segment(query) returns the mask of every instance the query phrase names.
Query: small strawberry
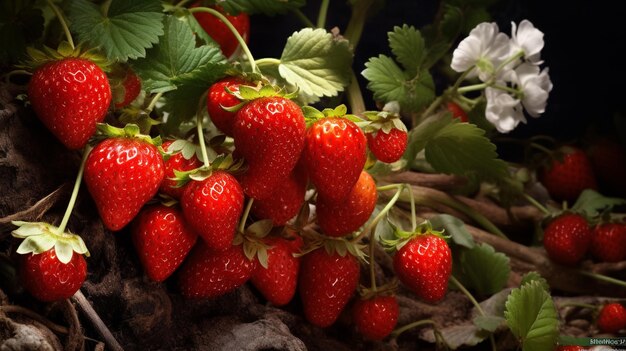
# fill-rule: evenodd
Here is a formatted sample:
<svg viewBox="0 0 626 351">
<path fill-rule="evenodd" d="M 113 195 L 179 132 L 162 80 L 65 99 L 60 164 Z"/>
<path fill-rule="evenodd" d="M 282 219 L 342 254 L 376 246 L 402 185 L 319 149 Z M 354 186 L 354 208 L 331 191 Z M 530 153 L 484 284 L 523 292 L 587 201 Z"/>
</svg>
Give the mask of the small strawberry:
<svg viewBox="0 0 626 351">
<path fill-rule="evenodd" d="M 358 180 L 346 198 L 340 202 L 329 201 L 320 195 L 316 203 L 317 219 L 318 223 L 324 234 L 335 237 L 347 235 L 361 227 L 369 218 L 375 207 L 377 199 L 377 194 L 376 185 L 373 178 L 366 171 L 362 171 Z"/>
<path fill-rule="evenodd" d="M 618 303 L 608 303 L 602 307 L 600 311 L 596 322 L 599 330 L 604 333 L 610 333 L 614 334 L 623 329 L 626 328 L 626 308 L 622 305 Z"/>
<path fill-rule="evenodd" d="M 355 304 L 353 310 L 353 320 L 359 332 L 366 338 L 372 340 L 382 340 L 390 334 L 396 326 L 399 313 L 399 308 L 397 300 L 395 296 L 376 296 L 369 299 L 359 299 Z"/>
<path fill-rule="evenodd" d="M 191 250 L 197 239 L 197 234 L 190 229 L 184 219 L 181 211 L 177 208 L 160 205 L 155 205 L 143 209 L 134 221 L 132 228 L 132 236 L 133 242 L 145 271 L 149 278 L 157 282 L 164 281 L 177 269 Z"/>
<path fill-rule="evenodd" d="M 406 149 L 408 141 L 408 136 L 406 131 L 394 128 L 388 134 L 381 130 L 375 133 L 368 133 L 367 136 L 368 146 L 376 158 L 382 162 L 391 163 L 398 161 L 402 156 Z"/>
<path fill-rule="evenodd" d="M 626 151 L 622 145 L 615 140 L 610 138 L 602 138 L 593 144 L 589 150 L 589 157 L 591 161 L 594 172 L 598 179 L 600 187 L 605 190 L 610 194 L 614 194 L 622 197 L 626 197 Z"/>
<path fill-rule="evenodd" d="M 99 213 L 105 226 L 112 231 L 118 231 L 130 222 L 137 214 L 143 205 L 156 194 L 164 177 L 164 162 L 156 147 L 148 142 L 149 137 L 137 135 L 138 129 L 130 124 L 124 131 L 128 137 L 117 137 L 106 139 L 95 146 L 88 156 L 85 164 L 84 177 L 85 183 L 95 202 Z M 106 129 L 117 129 L 107 125 Z"/>
<path fill-rule="evenodd" d="M 130 69 L 126 71 L 126 75 L 121 85 L 123 89 L 123 96 L 120 92 L 120 97 L 115 102 L 115 108 L 120 109 L 129 105 L 138 97 L 141 91 L 141 82 L 138 76 Z"/>
<path fill-rule="evenodd" d="M 289 176 L 268 198 L 260 200 L 254 200 L 251 212 L 256 218 L 263 219 L 271 219 L 276 227 L 284 225 L 291 219 L 297 215 L 304 201 L 306 189 L 306 179 L 304 175 L 294 170 Z"/>
<path fill-rule="evenodd" d="M 617 262 L 626 260 L 626 224 L 608 223 L 596 226 L 593 231 L 590 250 L 594 258 L 602 262 Z"/>
<path fill-rule="evenodd" d="M 235 36 L 223 22 L 212 14 L 201 12 L 195 12 L 194 16 L 200 25 L 205 31 L 220 47 L 224 56 L 229 57 L 234 54 L 239 46 L 239 43 Z M 225 13 L 221 7 L 215 6 L 214 8 L 223 14 L 247 43 L 250 30 L 249 16 L 247 14 L 242 12 L 237 15 L 232 15 Z M 200 4 L 195 4 L 190 7 L 196 7 Z"/>
<path fill-rule="evenodd" d="M 247 103 L 236 114 L 233 132 L 237 153 L 245 159 L 249 167 L 239 178 L 246 195 L 258 200 L 268 197 L 287 179 L 297 163 L 304 145 L 305 121 L 301 108 L 294 102 L 286 98 L 278 96 L 258 98 Z"/>
<path fill-rule="evenodd" d="M 187 298 L 213 298 L 218 297 L 234 290 L 244 284 L 250 279 L 257 267 L 258 261 L 249 259 L 245 256 L 241 245 L 231 246 L 224 251 L 213 251 L 201 242 L 196 246 L 187 260 L 181 268 L 179 278 L 179 285 L 182 295 Z"/>
<path fill-rule="evenodd" d="M 180 199 L 185 188 L 186 187 L 177 187 L 177 182 L 175 179 L 175 171 L 189 171 L 200 167 L 202 164 L 195 154 L 188 155 L 179 149 L 175 151 L 171 149 L 178 147 L 176 143 L 172 148 L 172 145 L 175 141 L 167 141 L 163 142 L 162 147 L 164 151 L 172 153 L 171 155 L 164 164 L 165 168 L 165 173 L 164 178 L 160 186 L 159 191 L 176 199 Z M 189 143 L 181 140 L 179 144 Z"/>
<path fill-rule="evenodd" d="M 446 105 L 447 110 L 452 114 L 453 118 L 457 118 L 458 119 L 462 122 L 469 122 L 469 119 L 466 112 L 459 105 L 455 103 L 450 101 Z"/>
<path fill-rule="evenodd" d="M 236 228 L 243 209 L 244 195 L 240 185 L 232 175 L 222 170 L 214 171 L 209 177 L 201 181 L 193 181 L 188 184 L 180 200 L 184 215 L 189 224 L 203 239 L 209 249 L 222 251 L 230 248 L 235 235 Z"/>
<path fill-rule="evenodd" d="M 290 302 L 295 294 L 298 278 L 298 274 L 300 266 L 300 258 L 293 255 L 299 252 L 299 250 L 303 243 L 301 237 L 297 236 L 295 240 L 291 240 L 277 237 L 268 238 L 263 242 L 270 247 L 267 251 L 268 258 L 267 263 L 267 268 L 261 266 L 256 271 L 251 279 L 252 284 L 259 290 L 268 301 L 277 306 L 281 306 Z"/>
<path fill-rule="evenodd" d="M 17 222 L 11 222 L 20 228 L 13 231 L 13 236 L 24 239 L 18 248 L 17 253 L 22 255 L 19 267 L 19 275 L 21 283 L 28 292 L 40 301 L 48 302 L 57 301 L 69 298 L 79 290 L 86 277 L 87 271 L 87 266 L 83 255 L 90 255 L 82 239 L 76 235 L 62 232 L 60 228 L 41 222 Z"/>
<path fill-rule="evenodd" d="M 219 130 L 228 136 L 233 136 L 233 126 L 236 113 L 223 109 L 236 106 L 241 102 L 236 96 L 229 92 L 230 91 L 234 93 L 238 92 L 240 85 L 251 85 L 241 78 L 237 77 L 227 77 L 213 84 L 209 89 L 207 95 L 207 110 L 211 120 Z"/>
<path fill-rule="evenodd" d="M 333 324 L 357 289 L 360 273 L 359 261 L 356 257 L 348 253 L 342 256 L 336 252 L 330 252 L 325 247 L 321 247 L 303 256 L 301 266 L 299 281 L 299 290 L 303 305 L 305 317 L 311 323 L 320 327 L 327 327 Z"/>
<path fill-rule="evenodd" d="M 97 65 L 87 59 L 77 58 L 66 58 L 49 62 L 36 69 L 28 86 L 28 93 L 29 99 L 38 117 L 49 130 L 69 149 L 81 149 L 86 145 L 89 139 L 96 131 L 97 123 L 102 122 L 105 117 L 112 98 L 111 89 L 106 75 Z"/>
<path fill-rule="evenodd" d="M 393 258 L 393 264 L 396 275 L 401 282 L 420 298 L 429 303 L 435 303 L 441 300 L 446 294 L 448 282 L 452 268 L 452 264 L 451 251 L 446 241 L 433 231 L 428 223 L 426 229 L 420 233 L 410 238 L 397 252 Z"/>
<path fill-rule="evenodd" d="M 539 175 L 539 179 L 554 199 L 561 201 L 574 201 L 584 189 L 597 189 L 597 183 L 589 160 L 585 153 L 580 149 L 573 147 L 564 147 L 557 151 L 560 154 L 555 157 L 562 156 L 562 160 L 557 159 L 553 159 L 550 166 L 541 169 Z"/>
<path fill-rule="evenodd" d="M 303 153 L 304 161 L 309 177 L 321 196 L 330 201 L 338 202 L 346 198 L 357 181 L 365 164 L 366 158 L 366 147 L 367 143 L 365 135 L 355 123 L 346 118 L 334 117 L 318 119 L 307 129 L 306 142 Z"/>
<path fill-rule="evenodd" d="M 567 265 L 573 265 L 579 262 L 585 255 L 589 247 L 592 237 L 592 232 L 585 218 L 580 215 L 569 213 L 561 216 L 551 221 L 544 230 L 543 244 L 549 257 L 555 262 Z"/>
</svg>

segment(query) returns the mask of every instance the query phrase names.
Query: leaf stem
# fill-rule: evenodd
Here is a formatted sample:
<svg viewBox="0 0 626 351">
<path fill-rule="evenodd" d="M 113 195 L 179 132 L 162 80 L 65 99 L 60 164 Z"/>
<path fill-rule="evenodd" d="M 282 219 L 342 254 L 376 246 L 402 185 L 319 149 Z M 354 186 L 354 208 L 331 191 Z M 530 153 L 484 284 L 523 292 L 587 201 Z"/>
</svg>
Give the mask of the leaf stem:
<svg viewBox="0 0 626 351">
<path fill-rule="evenodd" d="M 486 83 L 479 83 L 481 84 L 476 84 L 467 86 L 459 87 L 456 91 L 460 94 L 462 94 L 473 91 L 482 90 L 490 86 L 490 84 Z"/>
<path fill-rule="evenodd" d="M 374 254 L 375 256 L 375 247 L 376 243 L 375 234 L 376 225 L 375 224 L 370 232 L 369 241 L 370 239 L 369 246 L 369 262 L 370 284 L 372 292 L 377 292 L 376 280 L 375 269 L 374 265 L 375 261 Z"/>
<path fill-rule="evenodd" d="M 68 223 L 76 201 L 82 181 L 85 165 L 88 156 L 91 150 L 91 146 L 87 145 L 83 151 L 83 155 L 80 166 L 78 171 L 73 189 L 64 215 L 60 224 L 57 230 L 57 234 L 61 235 L 64 233 Z"/>
<path fill-rule="evenodd" d="M 317 27 L 320 28 L 324 28 L 326 24 L 326 20 L 330 1 L 328 0 L 322 0 L 322 1 L 318 15 L 317 22 Z"/>
<path fill-rule="evenodd" d="M 191 13 L 200 12 L 204 12 L 209 13 L 213 15 L 222 21 L 229 29 L 236 38 L 243 50 L 247 57 L 249 63 L 251 67 L 253 73 L 259 73 L 259 72 L 252 54 L 249 49 L 245 41 L 241 35 L 228 19 L 224 15 L 218 11 L 214 9 L 205 7 L 196 7 L 189 10 Z"/>
<path fill-rule="evenodd" d="M 255 61 L 258 66 L 276 66 L 280 65 L 281 62 L 280 59 L 272 58 L 263 58 Z"/>
<path fill-rule="evenodd" d="M 364 0 L 362 1 L 358 1 L 354 4 L 351 17 L 344 33 L 344 38 L 348 39 L 352 45 L 353 49 L 356 49 L 357 45 L 360 40 L 363 30 L 367 16 L 368 11 L 374 0 Z"/>
<path fill-rule="evenodd" d="M 250 198 L 247 203 L 241 218 L 238 229 L 240 233 L 243 233 L 245 229 L 245 224 L 249 215 L 252 206 L 254 201 L 254 198 Z"/>
<path fill-rule="evenodd" d="M 396 338 L 403 333 L 409 330 L 420 326 L 427 325 L 432 325 L 436 328 L 436 322 L 430 319 L 426 319 L 424 320 L 420 320 L 406 325 L 395 330 L 391 333 L 392 338 Z"/>
<path fill-rule="evenodd" d="M 104 17 L 107 17 L 107 15 L 109 11 L 110 6 L 112 2 L 112 0 L 106 0 L 102 5 L 102 15 L 103 13 Z"/>
<path fill-rule="evenodd" d="M 145 111 L 148 116 L 151 112 L 152 112 L 158 101 L 162 96 L 164 94 L 161 92 L 159 92 L 152 98 L 149 104 L 146 108 Z"/>
<path fill-rule="evenodd" d="M 75 47 L 73 39 L 69 30 L 69 28 L 65 19 L 60 10 L 52 1 L 53 0 L 45 0 L 49 7 L 50 7 L 57 17 L 60 23 L 65 34 L 66 38 L 72 49 L 75 49 Z"/>
<path fill-rule="evenodd" d="M 306 27 L 314 28 L 315 26 L 313 22 L 299 9 L 293 9 L 292 11 L 301 22 Z"/>
<path fill-rule="evenodd" d="M 594 273 L 582 270 L 579 270 L 580 274 L 601 281 L 617 285 L 624 287 L 626 287 L 626 281 L 623 281 L 615 278 L 600 274 L 596 273 Z"/>
<path fill-rule="evenodd" d="M 531 196 L 526 193 L 523 193 L 523 196 L 527 201 L 538 209 L 546 215 L 550 215 L 550 211 L 544 206 Z"/>
<path fill-rule="evenodd" d="M 402 189 L 402 185 L 398 184 L 395 184 L 395 187 L 397 190 L 395 194 L 386 205 L 376 216 L 360 234 L 350 241 L 353 243 L 356 243 L 363 237 L 372 231 L 376 226 L 380 220 L 384 217 L 397 201 L 401 194 Z M 390 188 L 386 190 L 390 190 L 394 188 Z"/>
<path fill-rule="evenodd" d="M 444 100 L 444 94 L 436 98 L 421 115 L 422 120 L 432 114 L 441 104 Z M 413 128 L 417 125 L 419 121 L 415 118 L 413 121 Z"/>
<path fill-rule="evenodd" d="M 199 141 L 204 167 L 208 169 L 210 168 L 210 162 L 209 160 L 205 142 L 204 137 L 203 130 L 202 115 L 199 111 L 197 114 L 197 134 Z"/>
<path fill-rule="evenodd" d="M 468 298 L 482 316 L 486 316 L 486 314 L 478 302 L 470 292 L 452 275 L 450 277 L 450 281 Z M 491 332 L 489 335 L 491 345 L 493 351 L 497 350 L 494 337 Z"/>
<path fill-rule="evenodd" d="M 352 113 L 358 115 L 366 111 L 366 108 L 362 93 L 356 75 L 353 70 L 350 84 L 346 92 L 347 96 L 348 104 L 350 106 Z"/>
</svg>

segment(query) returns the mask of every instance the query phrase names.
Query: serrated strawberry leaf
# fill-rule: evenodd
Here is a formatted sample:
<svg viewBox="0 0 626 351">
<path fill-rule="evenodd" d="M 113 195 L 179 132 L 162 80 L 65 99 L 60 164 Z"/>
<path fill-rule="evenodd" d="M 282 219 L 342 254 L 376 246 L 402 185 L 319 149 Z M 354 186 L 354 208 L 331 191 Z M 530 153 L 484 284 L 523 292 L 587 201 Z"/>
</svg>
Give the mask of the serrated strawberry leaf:
<svg viewBox="0 0 626 351">
<path fill-rule="evenodd" d="M 599 215 L 602 210 L 609 210 L 615 206 L 626 204 L 626 199 L 607 197 L 591 189 L 585 189 L 580 195 L 576 202 L 571 209 L 572 211 L 583 214 L 588 217 L 595 217 Z"/>
<path fill-rule="evenodd" d="M 226 1 L 220 1 L 220 6 L 222 6 L 227 13 L 235 15 L 241 12 L 244 12 L 248 14 L 263 14 L 271 16 L 278 14 L 283 14 L 289 11 L 297 9 L 305 5 L 306 1 L 304 0 L 230 0 Z"/>
<path fill-rule="evenodd" d="M 505 324 L 505 318 L 497 316 L 478 316 L 473 319 L 474 326 L 475 325 L 481 329 L 490 332 L 494 332 L 503 325 Z"/>
<path fill-rule="evenodd" d="M 22 58 L 26 50 L 26 46 L 31 43 L 40 38 L 44 30 L 44 18 L 41 10 L 33 7 L 35 1 L 29 0 L 22 0 L 20 1 L 2 1 L 0 4 L 0 63 L 5 62 L 14 62 Z"/>
<path fill-rule="evenodd" d="M 485 296 L 493 294 L 502 290 L 508 280 L 510 272 L 510 260 L 506 255 L 496 252 L 492 246 L 483 243 L 473 247 L 472 249 L 463 249 L 455 256 L 454 275 L 467 287 L 475 291 L 478 295 Z"/>
<path fill-rule="evenodd" d="M 226 60 L 218 47 L 209 45 L 195 46 L 196 41 L 190 28 L 181 21 L 169 15 L 164 22 L 164 34 L 160 39 L 158 45 L 147 51 L 147 57 L 136 61 L 132 65 L 134 70 L 142 78 L 142 87 L 149 92 L 155 93 L 172 91 L 186 84 L 193 85 L 189 81 L 198 82 L 204 79 L 216 79 L 222 75 L 225 70 Z M 197 107 L 197 101 L 193 104 L 194 112 Z M 200 90 L 196 85 L 194 91 Z"/>
<path fill-rule="evenodd" d="M 559 329 L 558 328 L 559 322 L 554 304 L 550 295 L 542 286 L 540 282 L 533 281 L 512 291 L 506 303 L 505 317 L 508 325 L 513 334 L 522 342 L 522 350 L 552 350 L 558 338 Z"/>
<path fill-rule="evenodd" d="M 533 271 L 526 273 L 522 278 L 522 282 L 521 280 L 520 286 L 524 286 L 526 284 L 536 281 L 547 291 L 550 291 L 550 287 L 546 279 L 541 276 L 538 272 Z"/>
<path fill-rule="evenodd" d="M 425 56 L 425 44 L 420 32 L 415 27 L 404 24 L 402 27 L 395 26 L 393 32 L 388 33 L 389 44 L 392 51 L 398 62 L 402 65 L 409 75 L 416 75 L 420 67 Z"/>
<path fill-rule="evenodd" d="M 452 241 L 456 244 L 463 247 L 471 249 L 476 245 L 471 234 L 467 230 L 463 221 L 453 216 L 446 214 L 440 214 L 430 219 L 432 226 L 436 228 L 440 228 L 441 227 L 445 229 L 445 233 L 451 236 Z"/>
<path fill-rule="evenodd" d="M 288 38 L 278 66 L 278 71 L 281 77 L 305 94 L 317 97 L 329 96 L 335 96 L 345 88 L 350 82 L 351 77 L 352 53 L 348 41 L 340 38 L 334 38 L 332 34 L 323 29 L 316 29 L 306 28 L 293 34 Z"/>
<path fill-rule="evenodd" d="M 159 41 L 159 36 L 163 35 L 163 15 L 161 2 L 157 0 L 138 0 L 134 1 L 118 0 L 112 0 L 106 14 L 97 5 L 87 0 L 73 0 L 69 6 L 69 16 L 72 31 L 76 33 L 81 42 L 86 42 L 93 47 L 100 47 L 109 59 L 114 60 L 125 61 L 146 56 L 146 49 L 151 47 Z"/>
</svg>

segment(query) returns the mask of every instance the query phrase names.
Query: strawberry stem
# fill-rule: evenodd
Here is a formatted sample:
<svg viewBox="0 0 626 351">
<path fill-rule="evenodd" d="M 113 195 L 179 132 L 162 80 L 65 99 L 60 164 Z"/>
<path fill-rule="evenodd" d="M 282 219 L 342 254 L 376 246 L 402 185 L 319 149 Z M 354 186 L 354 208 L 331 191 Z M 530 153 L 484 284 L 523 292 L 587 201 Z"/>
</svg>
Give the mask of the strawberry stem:
<svg viewBox="0 0 626 351">
<path fill-rule="evenodd" d="M 240 233 L 244 233 L 245 227 L 246 222 L 248 217 L 251 210 L 252 205 L 254 201 L 254 198 L 250 198 L 247 203 L 243 213 L 240 221 L 238 230 Z"/>
<path fill-rule="evenodd" d="M 353 70 L 352 75 L 351 82 L 347 90 L 347 95 L 348 105 L 350 106 L 352 113 L 358 115 L 366 111 L 365 103 L 362 94 L 357 78 Z"/>
<path fill-rule="evenodd" d="M 471 302 L 475 307 L 481 316 L 486 316 L 486 314 L 478 302 L 468 290 L 452 275 L 450 277 L 450 282 L 458 288 Z M 497 350 L 494 337 L 491 332 L 489 336 L 492 350 L 496 351 Z"/>
<path fill-rule="evenodd" d="M 377 191 L 385 191 L 389 190 L 398 189 L 407 190 L 409 194 L 411 210 L 411 225 L 412 223 L 411 232 L 415 231 L 417 227 L 417 221 L 416 212 L 415 199 L 410 184 L 404 183 L 402 184 L 391 184 L 377 187 Z"/>
<path fill-rule="evenodd" d="M 350 241 L 353 243 L 356 243 L 362 238 L 372 232 L 378 223 L 389 211 L 397 201 L 401 195 L 402 189 L 402 184 L 393 184 L 393 186 L 385 190 L 398 189 L 394 195 L 386 205 L 360 234 Z"/>
<path fill-rule="evenodd" d="M 313 22 L 299 9 L 295 9 L 292 11 L 301 22 L 306 27 L 314 28 L 315 26 Z"/>
<path fill-rule="evenodd" d="M 322 1 L 318 15 L 317 22 L 317 27 L 320 28 L 324 28 L 326 24 L 326 20 L 329 6 L 329 0 L 322 0 Z"/>
<path fill-rule="evenodd" d="M 523 193 L 523 196 L 527 201 L 538 209 L 546 215 L 550 215 L 550 211 L 544 206 L 531 196 L 526 193 Z"/>
<path fill-rule="evenodd" d="M 65 213 L 59 226 L 57 230 L 57 234 L 61 234 L 64 233 L 75 204 L 82 180 L 86 161 L 89 154 L 91 150 L 91 146 L 86 146 L 83 151 L 83 155 L 77 176 L 75 182 L 71 196 L 66 209 Z"/>
<path fill-rule="evenodd" d="M 488 83 L 481 83 L 477 84 L 471 85 L 461 87 L 456 90 L 459 94 L 463 94 L 469 92 L 480 90 L 482 90 L 490 86 L 492 86 Z"/>
<path fill-rule="evenodd" d="M 145 111 L 148 116 L 151 112 L 152 112 L 158 101 L 162 96 L 164 92 L 160 92 L 155 95 L 154 95 L 149 104 L 144 111 Z"/>
<path fill-rule="evenodd" d="M 393 339 L 394 337 L 394 339 L 398 337 L 403 333 L 411 329 L 425 325 L 431 325 L 436 329 L 437 325 L 436 322 L 430 319 L 426 319 L 424 320 L 420 320 L 406 325 L 395 330 L 390 334 Z"/>
<path fill-rule="evenodd" d="M 203 7 L 190 8 L 190 13 L 201 12 L 205 12 L 211 14 L 216 17 L 224 23 L 229 29 L 236 38 L 243 50 L 246 55 L 251 67 L 253 73 L 260 73 L 254 59 L 252 54 L 243 38 L 232 24 L 223 14 L 216 10 L 211 8 Z"/>
<path fill-rule="evenodd" d="M 199 141 L 202 158 L 204 165 L 205 168 L 208 169 L 210 168 L 210 162 L 209 160 L 205 142 L 204 137 L 203 130 L 202 115 L 199 111 L 197 114 L 197 134 Z"/>
<path fill-rule="evenodd" d="M 55 14 L 58 19 L 65 34 L 66 38 L 72 49 L 76 49 L 70 32 L 66 21 L 59 8 L 50 0 L 46 0 L 46 2 Z"/>
<path fill-rule="evenodd" d="M 626 287 L 626 281 L 623 281 L 615 278 L 600 274 L 596 273 L 594 273 L 582 270 L 579 270 L 580 274 L 601 281 L 617 285 L 624 287 Z"/>
<path fill-rule="evenodd" d="M 375 261 L 375 246 L 376 242 L 375 238 L 375 234 L 376 224 L 372 229 L 370 233 L 369 240 L 370 240 L 369 245 L 369 264 L 370 282 L 372 292 L 377 292 L 376 280 L 375 269 L 374 265 Z"/>
</svg>

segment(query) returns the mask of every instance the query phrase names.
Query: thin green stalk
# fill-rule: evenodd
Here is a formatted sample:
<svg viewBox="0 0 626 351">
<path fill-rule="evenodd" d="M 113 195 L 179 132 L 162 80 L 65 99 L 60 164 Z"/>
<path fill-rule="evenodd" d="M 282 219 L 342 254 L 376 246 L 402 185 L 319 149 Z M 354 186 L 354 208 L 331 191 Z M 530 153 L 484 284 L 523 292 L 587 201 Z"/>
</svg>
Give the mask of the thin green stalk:
<svg viewBox="0 0 626 351">
<path fill-rule="evenodd" d="M 518 95 L 520 94 L 520 90 L 505 86 L 499 85 L 495 84 L 497 85 L 492 85 L 492 87 L 497 89 L 505 91 L 517 96 Z"/>
<path fill-rule="evenodd" d="M 375 243 L 376 245 L 375 232 L 376 226 L 374 226 L 370 232 L 369 241 L 370 239 L 369 246 L 369 261 L 370 283 L 371 289 L 373 292 L 377 292 L 376 280 L 375 269 L 374 265 L 375 261 L 374 257 L 375 253 Z"/>
<path fill-rule="evenodd" d="M 240 233 L 243 233 L 245 229 L 245 225 L 248 217 L 251 210 L 252 205 L 254 201 L 254 198 L 250 198 L 247 203 L 240 221 L 238 229 Z"/>
<path fill-rule="evenodd" d="M 615 278 L 600 274 L 596 273 L 594 273 L 582 270 L 578 270 L 581 274 L 594 279 L 608 283 L 618 285 L 624 287 L 626 287 L 626 281 L 623 281 Z"/>
<path fill-rule="evenodd" d="M 490 86 L 490 84 L 486 83 L 481 83 L 477 84 L 466 86 L 461 87 L 457 89 L 457 93 L 462 94 L 473 91 L 482 90 Z"/>
<path fill-rule="evenodd" d="M 67 40 L 72 49 L 75 49 L 75 47 L 69 28 L 65 19 L 60 11 L 56 5 L 50 0 L 46 0 L 46 1 L 48 5 L 52 10 L 55 14 L 59 21 L 65 34 Z"/>
<path fill-rule="evenodd" d="M 578 307 L 592 309 L 596 309 L 599 307 L 594 305 L 582 303 L 577 303 L 571 302 L 573 303 L 567 303 L 560 305 L 558 305 L 558 308 L 574 307 Z"/>
<path fill-rule="evenodd" d="M 326 24 L 326 20 L 330 1 L 328 0 L 322 0 L 322 1 L 318 15 L 317 22 L 317 27 L 320 28 L 324 28 Z"/>
<path fill-rule="evenodd" d="M 455 277 L 451 275 L 450 277 L 450 281 L 467 297 L 476 308 L 477 310 L 481 315 L 482 316 L 486 316 L 486 314 L 478 302 L 473 296 Z M 492 348 L 492 350 L 497 351 L 496 347 L 495 340 L 492 333 L 488 336 L 490 337 L 490 341 Z"/>
<path fill-rule="evenodd" d="M 262 67 L 265 66 L 265 67 L 270 66 L 276 66 L 280 65 L 281 61 L 279 59 L 273 58 L 263 58 L 255 61 L 257 65 Z"/>
<path fill-rule="evenodd" d="M 314 28 L 315 26 L 313 22 L 299 9 L 298 9 L 291 10 L 301 22 L 306 27 Z"/>
<path fill-rule="evenodd" d="M 444 95 L 437 97 L 428 107 L 421 115 L 422 120 L 427 117 L 431 115 L 441 104 L 444 100 Z M 418 126 L 416 125 L 420 122 L 418 120 L 414 120 L 413 122 L 413 126 Z"/>
<path fill-rule="evenodd" d="M 156 105 L 156 104 L 163 94 L 162 92 L 159 92 L 153 97 L 149 104 L 144 111 L 149 115 L 153 110 Z"/>
<path fill-rule="evenodd" d="M 204 167 L 208 169 L 210 168 L 210 164 L 204 138 L 203 130 L 202 115 L 201 113 L 197 113 L 197 134 L 199 141 Z"/>
<path fill-rule="evenodd" d="M 420 326 L 427 325 L 432 325 L 436 328 L 436 322 L 432 320 L 428 319 L 425 319 L 408 324 L 395 330 L 390 334 L 392 338 L 396 338 L 403 333 L 409 330 Z"/>
<path fill-rule="evenodd" d="M 350 84 L 346 92 L 347 94 L 348 106 L 349 104 L 352 114 L 358 115 L 366 111 L 366 108 L 362 93 L 355 73 L 352 70 L 352 76 Z"/>
<path fill-rule="evenodd" d="M 550 215 L 550 211 L 544 206 L 531 196 L 525 193 L 523 193 L 524 198 L 530 203 L 546 215 Z"/>
<path fill-rule="evenodd" d="M 411 217 L 411 226 L 412 224 L 411 231 L 413 232 L 416 230 L 417 226 L 416 210 L 415 199 L 410 185 L 408 184 L 404 184 L 404 188 L 409 192 L 410 197 Z"/>
<path fill-rule="evenodd" d="M 186 5 L 187 3 L 191 1 L 192 0 L 182 0 L 176 4 L 176 7 L 182 7 Z"/>
<path fill-rule="evenodd" d="M 524 52 L 525 51 L 521 50 L 514 55 L 513 55 L 499 65 L 498 66 L 495 71 L 497 72 L 501 70 L 503 68 L 510 63 L 511 63 L 524 56 Z"/>
<path fill-rule="evenodd" d="M 344 33 L 344 38 L 348 39 L 352 45 L 355 50 L 362 35 L 363 30 L 367 16 L 367 12 L 372 4 L 372 0 L 364 0 L 362 1 L 358 1 L 353 7 L 352 14 L 348 24 Z"/>
<path fill-rule="evenodd" d="M 450 89 L 450 91 L 455 92 L 456 92 L 460 85 L 465 79 L 475 68 L 475 66 L 474 66 L 469 69 L 461 74 L 454 84 Z"/>
<path fill-rule="evenodd" d="M 384 217 L 397 201 L 401 194 L 402 188 L 396 185 L 397 190 L 395 194 L 386 205 L 377 215 L 370 223 L 358 236 L 351 240 L 351 242 L 355 243 L 359 241 L 363 237 L 372 231 L 381 219 Z"/>
<path fill-rule="evenodd" d="M 85 165 L 88 156 L 92 148 L 88 145 L 83 149 L 83 155 L 79 169 L 72 192 L 71 196 L 69 201 L 64 215 L 60 224 L 56 233 L 60 234 L 64 233 L 68 223 L 76 201 L 82 181 Z"/>
<path fill-rule="evenodd" d="M 193 8 L 189 10 L 191 13 L 200 12 L 204 12 L 209 13 L 213 15 L 222 21 L 229 29 L 236 38 L 243 50 L 246 55 L 251 68 L 253 73 L 259 73 L 258 68 L 256 65 L 254 58 L 247 45 L 243 38 L 237 30 L 232 24 L 223 14 L 216 10 L 211 8 L 201 7 Z"/>
</svg>

